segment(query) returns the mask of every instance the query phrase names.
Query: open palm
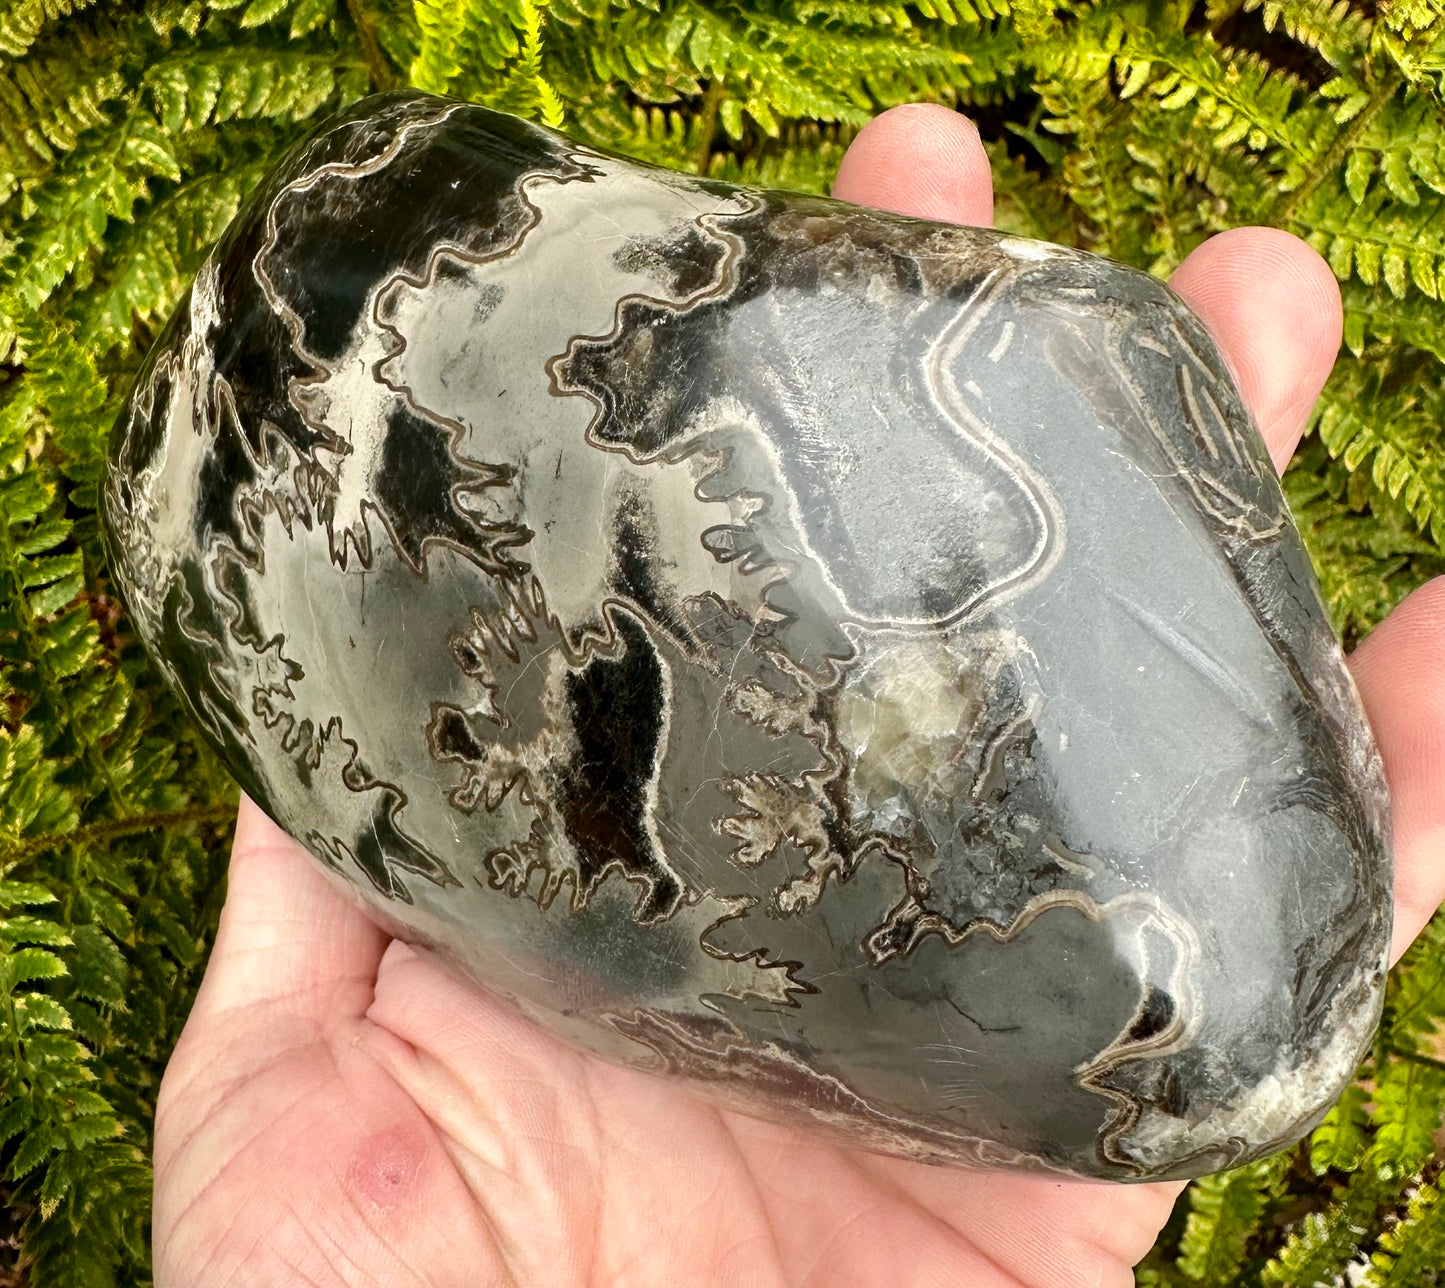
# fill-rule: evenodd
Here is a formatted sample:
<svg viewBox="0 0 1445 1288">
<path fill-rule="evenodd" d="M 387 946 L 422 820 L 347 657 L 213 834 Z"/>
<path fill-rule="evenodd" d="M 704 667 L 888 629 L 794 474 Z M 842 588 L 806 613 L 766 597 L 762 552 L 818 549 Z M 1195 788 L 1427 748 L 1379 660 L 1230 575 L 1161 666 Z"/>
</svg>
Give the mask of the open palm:
<svg viewBox="0 0 1445 1288">
<path fill-rule="evenodd" d="M 679 1086 L 581 1054 L 374 927 L 298 845 L 244 801 L 237 831 L 227 902 L 206 979 L 162 1085 L 156 1135 L 155 1273 L 161 1288 L 508 1285 L 744 1286 L 964 1285 L 970 1288 L 1130 1285 L 1132 1266 L 1152 1244 L 1180 1188 L 1177 1184 L 1115 1185 L 935 1168 L 849 1150 L 698 1102 Z M 1172 282 L 1210 327 L 1229 360 L 1277 464 L 1288 460 L 1340 343 L 1340 296 L 1327 266 L 1299 240 L 1268 229 L 1240 229 L 1207 242 L 1182 265 Z M 1398 899 L 1395 952 L 1403 951 L 1445 894 L 1445 640 L 1445 584 L 1418 590 L 1351 659 L 1386 765 L 1394 802 Z M 864 204 L 969 224 L 991 223 L 991 186 L 983 146 L 966 120 L 940 107 L 895 108 L 862 132 L 845 158 L 834 193 Z"/>
</svg>

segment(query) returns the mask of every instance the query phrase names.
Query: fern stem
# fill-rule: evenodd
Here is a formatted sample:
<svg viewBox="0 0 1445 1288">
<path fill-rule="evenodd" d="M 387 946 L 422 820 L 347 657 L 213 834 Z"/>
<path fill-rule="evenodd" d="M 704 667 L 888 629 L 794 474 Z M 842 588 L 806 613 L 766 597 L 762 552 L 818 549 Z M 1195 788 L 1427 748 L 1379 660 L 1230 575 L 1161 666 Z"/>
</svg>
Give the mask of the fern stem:
<svg viewBox="0 0 1445 1288">
<path fill-rule="evenodd" d="M 1392 72 L 1380 82 L 1370 100 L 1337 138 L 1322 160 L 1310 170 L 1308 178 L 1292 192 L 1281 194 L 1261 222 L 1278 227 L 1291 219 L 1299 205 L 1318 188 L 1325 178 L 1337 174 L 1359 139 L 1393 98 L 1403 81 L 1401 73 Z"/>
<path fill-rule="evenodd" d="M 709 85 L 698 120 L 698 138 L 697 149 L 694 159 L 694 167 L 698 174 L 707 176 L 711 155 L 713 138 L 719 111 L 725 95 L 725 78 L 717 77 Z"/>
<path fill-rule="evenodd" d="M 1081 148 L 1093 162 L 1099 182 L 1099 190 L 1104 209 L 1104 219 L 1098 224 L 1097 239 L 1102 253 L 1115 254 L 1115 236 L 1124 226 L 1124 220 L 1120 217 L 1121 205 L 1118 199 L 1114 179 L 1109 166 L 1107 149 L 1101 144 L 1099 131 L 1087 126 L 1078 135 Z"/>
<path fill-rule="evenodd" d="M 347 0 L 347 11 L 362 43 L 365 61 L 374 89 L 383 90 L 390 88 L 393 82 L 393 77 L 377 38 L 372 20 L 365 11 L 362 0 Z"/>
<path fill-rule="evenodd" d="M 28 1089 L 33 1083 L 33 1071 L 29 1062 L 25 1057 L 21 1041 L 19 1020 L 15 1009 L 13 991 L 7 991 L 5 997 L 7 1025 L 15 1068 L 21 1071 Z"/>
<path fill-rule="evenodd" d="M 218 860 L 208 855 L 206 879 L 200 887 L 206 891 L 204 900 L 198 902 L 198 911 L 193 926 L 206 937 L 208 945 L 212 942 L 227 890 L 228 859 Z M 182 965 L 171 977 L 166 995 L 165 1013 L 168 1017 L 179 1013 L 182 1023 L 189 1008 L 186 1002 L 186 997 L 193 997 L 196 985 L 194 974 L 205 966 L 206 954 L 202 955 L 197 963 Z M 173 1044 L 179 1033 L 167 1039 Z"/>
<path fill-rule="evenodd" d="M 124 810 L 128 807 L 127 799 L 97 741 L 83 734 L 83 726 L 65 685 L 46 660 L 46 652 L 37 617 L 23 592 L 18 592 L 13 598 L 13 613 L 25 640 L 26 652 L 40 680 L 46 698 L 62 717 L 61 726 L 71 732 L 87 765 L 105 786 L 117 808 Z M 0 522 L 0 559 L 16 587 L 23 584 L 18 555 L 11 537 L 8 522 Z"/>
<path fill-rule="evenodd" d="M 1387 1044 L 1386 1049 L 1390 1054 L 1410 1062 L 1445 1071 L 1445 1060 L 1434 1057 L 1392 1044 Z"/>
<path fill-rule="evenodd" d="M 0 875 L 7 874 L 29 858 L 61 845 L 76 845 L 111 840 L 122 836 L 158 829 L 170 829 L 191 824 L 224 822 L 234 816 L 237 807 L 233 801 L 170 810 L 154 811 L 115 818 L 78 828 L 72 832 L 60 835 L 46 834 L 31 838 L 5 852 L 0 858 Z"/>
</svg>

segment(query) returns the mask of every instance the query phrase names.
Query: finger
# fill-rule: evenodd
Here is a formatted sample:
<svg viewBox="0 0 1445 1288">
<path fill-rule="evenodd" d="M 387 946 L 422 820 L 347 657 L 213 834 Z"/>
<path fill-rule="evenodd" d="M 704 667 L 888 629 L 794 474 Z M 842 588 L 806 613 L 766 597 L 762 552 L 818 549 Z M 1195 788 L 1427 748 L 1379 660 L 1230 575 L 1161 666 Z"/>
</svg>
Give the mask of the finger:
<svg viewBox="0 0 1445 1288">
<path fill-rule="evenodd" d="M 1200 316 L 1228 360 L 1278 470 L 1290 460 L 1339 350 L 1342 333 L 1342 307 L 1337 281 L 1325 261 L 1303 241 L 1278 229 L 1248 226 L 1217 235 L 1189 254 L 1169 283 Z"/>
<path fill-rule="evenodd" d="M 280 1041 L 279 1025 L 289 1030 L 285 1037 L 295 1039 L 294 1025 L 315 1029 L 363 1014 L 372 1001 L 377 970 L 389 937 L 366 918 L 359 904 L 330 882 L 314 858 L 243 795 L 233 846 L 226 899 L 215 944 L 192 1016 L 193 1020 L 213 1019 L 234 1012 L 266 1015 L 268 1031 Z"/>
<path fill-rule="evenodd" d="M 859 1164 L 870 1172 L 886 1175 L 918 1204 L 961 1231 L 976 1248 L 1010 1273 L 1010 1282 L 1023 1285 L 1133 1284 L 1127 1269 L 1136 1265 L 1154 1245 L 1186 1182 L 1163 1182 L 1123 1185 L 1117 1183 L 1048 1177 L 1030 1173 L 924 1168 L 892 1158 L 866 1157 Z"/>
<path fill-rule="evenodd" d="M 1445 899 L 1445 667 L 1445 578 L 1437 578 L 1411 594 L 1351 655 L 1350 664 L 1383 759 L 1390 790 L 1394 834 L 1396 913 L 1392 943 L 1392 961 L 1400 956 Z"/>
<path fill-rule="evenodd" d="M 852 142 L 839 167 L 832 192 L 835 198 L 890 211 L 959 224 L 990 226 L 993 218 L 993 191 L 989 164 L 977 128 L 963 115 L 939 104 L 912 104 L 889 109 L 869 123 Z"/>
</svg>

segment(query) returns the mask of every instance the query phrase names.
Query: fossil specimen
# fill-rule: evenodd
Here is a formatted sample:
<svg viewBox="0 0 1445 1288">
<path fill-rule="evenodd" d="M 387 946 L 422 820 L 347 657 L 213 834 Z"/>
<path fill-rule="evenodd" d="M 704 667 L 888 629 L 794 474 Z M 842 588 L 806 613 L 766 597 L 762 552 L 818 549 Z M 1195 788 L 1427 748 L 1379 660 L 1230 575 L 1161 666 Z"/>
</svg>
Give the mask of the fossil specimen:
<svg viewBox="0 0 1445 1288">
<path fill-rule="evenodd" d="M 689 1077 L 730 1103 L 912 1157 L 1133 1179 L 1184 1176 L 1245 1161 L 1307 1131 L 1348 1079 L 1378 1017 L 1390 921 L 1387 799 L 1380 764 L 1267 456 L 1208 333 L 1175 295 L 1146 275 L 1073 250 L 801 196 L 753 191 L 642 166 L 473 105 L 400 94 L 361 103 L 284 158 L 215 249 L 151 356 L 116 433 L 103 501 L 115 569 L 143 640 L 244 788 L 399 935 L 431 945 L 468 975 L 601 1054 Z"/>
</svg>

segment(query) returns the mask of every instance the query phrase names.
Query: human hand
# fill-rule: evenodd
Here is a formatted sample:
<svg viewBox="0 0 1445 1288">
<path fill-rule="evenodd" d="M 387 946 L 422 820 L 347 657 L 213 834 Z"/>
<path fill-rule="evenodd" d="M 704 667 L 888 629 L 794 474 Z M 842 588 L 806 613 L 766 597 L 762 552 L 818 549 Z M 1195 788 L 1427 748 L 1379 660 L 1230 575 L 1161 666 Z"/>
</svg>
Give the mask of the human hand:
<svg viewBox="0 0 1445 1288">
<path fill-rule="evenodd" d="M 932 1284 L 995 1288 L 1132 1285 L 1131 1267 L 1155 1241 L 1180 1185 L 1116 1185 L 936 1168 L 858 1152 L 696 1101 L 682 1087 L 581 1054 L 488 996 L 466 988 L 436 960 L 378 931 L 300 847 L 244 801 L 237 830 L 227 903 L 205 981 L 162 1085 L 156 1132 L 155 1276 L 160 1288 L 354 1285 L 713 1286 Z M 1340 295 L 1327 266 L 1300 241 L 1274 230 L 1244 229 L 1212 239 L 1187 260 L 1172 280 L 1225 350 L 1277 465 L 1287 462 L 1340 344 Z M 1393 794 L 1398 902 L 1394 946 L 1398 956 L 1445 895 L 1445 684 L 1436 678 L 1445 641 L 1445 584 L 1435 582 L 1410 597 L 1351 659 L 1384 759 Z M 835 195 L 860 203 L 969 224 L 991 222 L 991 188 L 985 154 L 969 123 L 944 108 L 913 107 L 888 112 L 859 136 L 840 169 Z"/>
</svg>

